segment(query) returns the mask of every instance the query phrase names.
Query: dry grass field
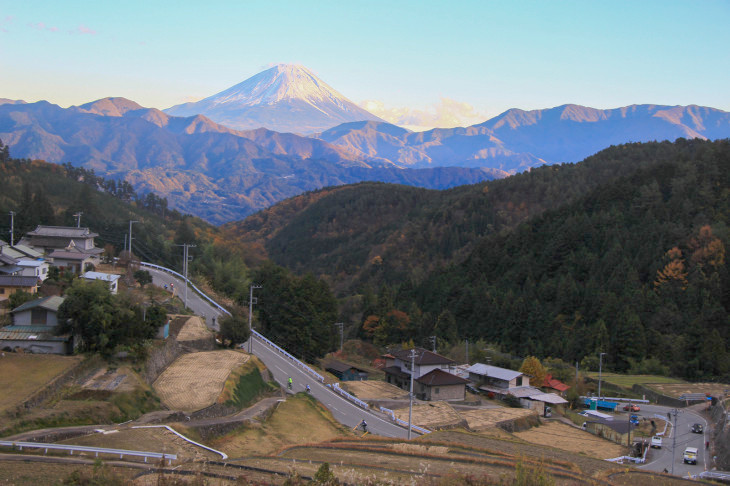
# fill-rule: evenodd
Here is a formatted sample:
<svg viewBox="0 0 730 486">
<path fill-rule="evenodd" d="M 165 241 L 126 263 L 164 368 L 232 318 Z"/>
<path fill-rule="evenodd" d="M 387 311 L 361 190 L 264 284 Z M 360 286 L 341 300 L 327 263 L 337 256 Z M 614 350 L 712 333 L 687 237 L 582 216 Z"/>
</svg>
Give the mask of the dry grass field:
<svg viewBox="0 0 730 486">
<path fill-rule="evenodd" d="M 312 398 L 308 396 L 297 395 L 289 398 L 280 404 L 268 419 L 260 425 L 253 425 L 214 440 L 207 444 L 216 449 L 224 452 L 232 458 L 254 455 L 262 455 L 271 454 L 287 446 L 297 444 L 307 444 L 330 440 L 337 437 L 354 435 L 353 433 L 335 421 L 327 410 Z"/>
<path fill-rule="evenodd" d="M 730 389 L 730 385 L 719 383 L 666 383 L 656 384 L 653 383 L 645 385 L 648 387 L 668 396 L 677 398 L 683 394 L 696 393 L 702 393 L 709 394 L 713 396 L 725 396 L 725 391 Z"/>
<path fill-rule="evenodd" d="M 515 436 L 529 443 L 553 447 L 576 453 L 582 453 L 600 459 L 607 459 L 617 457 L 625 454 L 627 448 L 584 431 L 559 422 L 549 422 L 550 423 L 524 431 L 514 433 Z"/>
<path fill-rule="evenodd" d="M 30 464 L 22 461 L 0 460 L 0 483 L 5 484 L 19 486 L 31 486 L 61 484 L 61 481 L 73 473 L 78 470 L 84 470 L 90 472 L 93 466 L 85 466 L 77 464 L 35 463 Z M 139 473 L 137 469 L 121 468 L 115 467 L 111 469 L 115 475 L 122 478 L 128 484 L 132 484 L 133 477 Z"/>
<path fill-rule="evenodd" d="M 11 409 L 33 394 L 41 389 L 58 376 L 84 359 L 79 356 L 67 356 L 11 353 L 5 352 L 4 356 L 0 357 L 0 399 L 0 413 Z"/>
<path fill-rule="evenodd" d="M 445 428 L 449 428 L 466 425 L 465 419 L 452 407 L 447 402 L 430 402 L 414 404 L 412 410 L 412 419 L 414 424 L 430 429 Z M 407 422 L 409 413 L 408 408 L 394 410 L 396 417 Z"/>
<path fill-rule="evenodd" d="M 505 421 L 514 420 L 535 415 L 536 411 L 518 408 L 504 408 L 494 408 L 479 410 L 460 411 L 459 413 L 467 422 L 469 429 L 478 431 L 495 427 L 497 424 Z"/>
<path fill-rule="evenodd" d="M 368 380 L 366 381 L 353 381 L 341 382 L 340 386 L 344 389 L 362 400 L 395 399 L 408 399 L 408 392 L 399 388 L 394 385 L 381 381 Z"/>
<path fill-rule="evenodd" d="M 249 355 L 236 351 L 228 350 L 184 354 L 176 360 L 158 377 L 153 386 L 163 403 L 171 409 L 186 411 L 197 411 L 215 403 L 223 388 L 225 382 L 232 369 L 240 366 L 248 360 Z"/>
<path fill-rule="evenodd" d="M 180 330 L 176 337 L 176 341 L 195 341 L 204 339 L 208 339 L 213 337 L 211 332 L 200 317 L 196 316 L 190 316 Z"/>
<path fill-rule="evenodd" d="M 97 447 L 114 448 L 130 450 L 139 450 L 151 452 L 161 452 L 177 454 L 178 458 L 177 464 L 183 462 L 207 460 L 220 460 L 221 456 L 205 449 L 196 446 L 184 440 L 167 429 L 154 427 L 156 428 L 123 428 L 111 433 L 97 433 L 65 440 L 60 443 Z M 84 453 L 76 453 L 83 457 Z M 89 454 L 92 458 L 94 454 Z"/>
</svg>

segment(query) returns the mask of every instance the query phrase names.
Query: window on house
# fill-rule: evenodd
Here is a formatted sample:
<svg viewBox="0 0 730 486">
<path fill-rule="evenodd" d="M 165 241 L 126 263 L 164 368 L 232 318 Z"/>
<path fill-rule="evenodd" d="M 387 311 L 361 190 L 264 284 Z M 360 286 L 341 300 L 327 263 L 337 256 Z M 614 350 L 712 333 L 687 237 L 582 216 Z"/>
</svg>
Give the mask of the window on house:
<svg viewBox="0 0 730 486">
<path fill-rule="evenodd" d="M 47 312 L 46 309 L 39 308 L 35 308 L 31 310 L 31 324 L 41 325 L 45 325 L 46 323 Z"/>
<path fill-rule="evenodd" d="M 0 288 L 0 295 L 4 294 L 5 292 L 5 288 Z"/>
<path fill-rule="evenodd" d="M 439 394 L 439 392 L 440 388 L 436 387 L 434 392 L 435 394 Z"/>
<path fill-rule="evenodd" d="M 517 377 L 517 381 L 516 382 L 517 386 L 522 386 L 523 378 L 524 377 L 521 376 Z"/>
</svg>

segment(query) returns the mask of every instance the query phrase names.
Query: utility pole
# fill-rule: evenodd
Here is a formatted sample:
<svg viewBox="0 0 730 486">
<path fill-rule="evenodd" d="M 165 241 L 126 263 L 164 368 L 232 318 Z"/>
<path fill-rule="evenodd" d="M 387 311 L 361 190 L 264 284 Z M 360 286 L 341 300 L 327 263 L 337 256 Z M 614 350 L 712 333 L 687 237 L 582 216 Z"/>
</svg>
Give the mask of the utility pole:
<svg viewBox="0 0 730 486">
<path fill-rule="evenodd" d="M 411 440 L 412 428 L 412 417 L 413 395 L 413 388 L 415 369 L 415 361 L 416 353 L 415 349 L 412 349 L 410 357 L 411 359 L 411 371 L 410 382 L 409 405 L 409 414 L 408 439 Z"/>
<path fill-rule="evenodd" d="M 673 411 L 674 418 L 673 423 L 673 427 L 672 432 L 673 436 L 672 455 L 672 464 L 671 473 L 673 476 L 674 472 L 675 453 L 676 449 L 676 440 L 677 432 L 676 428 L 677 412 L 678 414 L 676 407 Z"/>
<path fill-rule="evenodd" d="M 182 246 L 184 250 L 183 273 L 185 280 L 184 305 L 187 309 L 187 301 L 188 279 L 188 264 L 190 260 L 188 253 L 189 248 L 193 248 L 197 245 L 183 244 L 175 246 Z M 131 246 L 131 237 L 130 239 L 130 248 Z"/>
<path fill-rule="evenodd" d="M 343 350 L 344 338 L 344 323 L 335 323 L 335 327 L 336 325 L 338 327 L 340 331 L 341 343 L 340 348 L 340 352 L 344 351 Z"/>
<path fill-rule="evenodd" d="M 436 341 L 437 337 L 435 336 L 430 336 L 429 339 L 431 340 L 432 344 L 432 349 L 435 354 L 436 352 Z"/>
<path fill-rule="evenodd" d="M 128 233 L 129 241 L 129 245 L 130 261 L 131 263 L 132 257 L 132 229 L 132 224 L 134 223 L 138 223 L 139 221 L 134 220 L 130 220 L 129 223 L 129 235 Z"/>
<path fill-rule="evenodd" d="M 11 218 L 10 237 L 10 247 L 14 246 L 14 218 L 15 212 L 10 210 L 9 214 Z"/>
<path fill-rule="evenodd" d="M 74 214 L 75 218 L 76 216 L 77 222 L 77 228 L 80 228 L 80 225 L 81 215 L 84 213 L 80 211 Z"/>
<path fill-rule="evenodd" d="M 469 344 L 468 337 L 465 341 L 466 347 L 466 363 L 468 366 L 469 362 Z"/>
<path fill-rule="evenodd" d="M 249 354 L 252 354 L 252 343 L 253 339 L 252 328 L 252 314 L 253 304 L 258 302 L 255 302 L 255 298 L 253 296 L 253 290 L 262 288 L 262 286 L 254 284 L 251 284 L 250 288 L 249 307 L 249 313 L 248 317 L 249 323 Z"/>
<path fill-rule="evenodd" d="M 598 394 L 598 398 L 600 399 L 602 395 L 601 394 L 601 390 L 602 370 L 602 356 L 608 353 L 601 352 L 599 355 L 599 377 Z"/>
</svg>

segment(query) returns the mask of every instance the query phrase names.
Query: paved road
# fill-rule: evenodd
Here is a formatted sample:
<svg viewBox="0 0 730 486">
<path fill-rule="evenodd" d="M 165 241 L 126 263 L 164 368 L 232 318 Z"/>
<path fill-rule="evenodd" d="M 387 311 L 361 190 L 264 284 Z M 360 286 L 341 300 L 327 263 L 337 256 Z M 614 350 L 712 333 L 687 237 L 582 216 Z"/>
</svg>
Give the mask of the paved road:
<svg viewBox="0 0 730 486">
<path fill-rule="evenodd" d="M 696 475 L 710 468 L 712 460 L 705 448 L 705 441 L 709 440 L 706 420 L 690 408 L 679 409 L 676 425 L 676 431 L 670 426 L 664 439 L 662 449 L 651 449 L 647 457 L 647 463 L 639 468 L 660 472 L 665 469 L 671 472 L 674 463 L 674 476 Z M 673 409 L 669 407 L 650 405 L 642 405 L 639 415 L 651 418 L 655 413 L 664 417 Z M 685 464 L 683 460 L 684 449 L 689 446 L 698 448 L 698 454 L 697 465 Z M 692 433 L 690 429 L 695 422 L 703 425 L 705 433 L 701 434 Z M 673 450 L 675 439 L 676 443 Z"/>
<path fill-rule="evenodd" d="M 219 330 L 219 321 L 221 317 L 225 315 L 222 311 L 211 305 L 204 299 L 197 294 L 192 288 L 188 288 L 187 293 L 187 307 L 192 310 L 194 314 L 204 318 L 208 327 L 216 331 Z M 149 267 L 141 267 L 150 272 L 153 278 L 153 284 L 162 288 L 166 284 L 170 292 L 170 283 L 174 284 L 175 295 L 184 301 L 185 297 L 185 288 L 183 280 L 169 273 Z"/>
<path fill-rule="evenodd" d="M 309 384 L 313 396 L 331 411 L 334 417 L 341 423 L 352 428 L 356 426 L 364 419 L 367 423 L 369 431 L 374 434 L 390 437 L 406 438 L 409 433 L 406 429 L 395 424 L 391 421 L 361 408 L 336 394 L 286 358 L 258 339 L 254 339 L 253 346 L 253 354 L 263 361 L 278 383 L 285 385 L 290 376 L 293 381 L 293 392 L 301 392 L 306 390 L 306 385 Z M 418 433 L 413 430 L 412 437 L 418 437 Z"/>
</svg>

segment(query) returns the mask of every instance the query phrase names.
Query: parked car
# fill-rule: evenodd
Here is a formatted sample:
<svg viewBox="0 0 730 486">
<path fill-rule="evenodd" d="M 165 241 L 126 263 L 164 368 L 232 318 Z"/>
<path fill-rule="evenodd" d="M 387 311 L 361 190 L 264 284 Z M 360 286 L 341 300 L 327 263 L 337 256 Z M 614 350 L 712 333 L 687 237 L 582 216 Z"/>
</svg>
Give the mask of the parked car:
<svg viewBox="0 0 730 486">
<path fill-rule="evenodd" d="M 697 448 L 693 447 L 687 447 L 684 452 L 684 457 L 683 455 L 684 463 L 693 464 L 697 465 L 697 455 L 698 451 Z"/>
<path fill-rule="evenodd" d="M 660 436 L 653 436 L 651 440 L 651 444 L 650 444 L 652 448 L 657 448 L 661 449 L 662 447 L 662 437 Z"/>
<path fill-rule="evenodd" d="M 638 426 L 639 424 L 639 419 L 637 415 L 631 415 L 630 418 L 629 422 L 634 425 Z"/>
<path fill-rule="evenodd" d="M 626 404 L 623 408 L 624 411 L 637 412 L 641 411 L 640 410 L 640 408 L 638 405 L 629 403 L 631 404 Z"/>
<path fill-rule="evenodd" d="M 699 423 L 696 423 L 692 425 L 691 430 L 694 433 L 702 434 L 704 432 L 703 425 Z"/>
</svg>

